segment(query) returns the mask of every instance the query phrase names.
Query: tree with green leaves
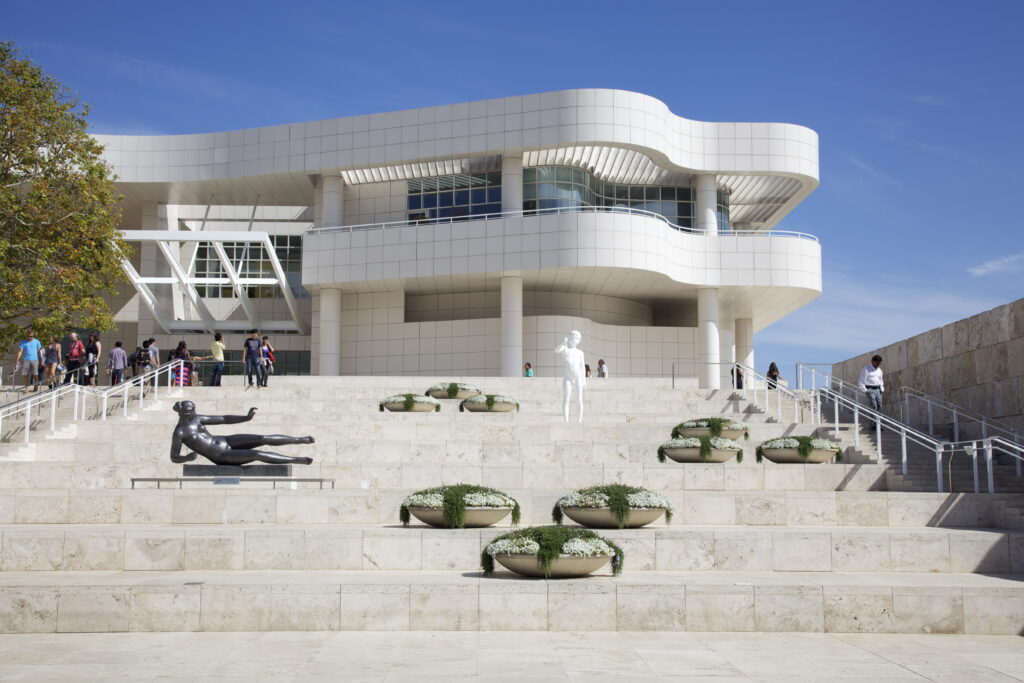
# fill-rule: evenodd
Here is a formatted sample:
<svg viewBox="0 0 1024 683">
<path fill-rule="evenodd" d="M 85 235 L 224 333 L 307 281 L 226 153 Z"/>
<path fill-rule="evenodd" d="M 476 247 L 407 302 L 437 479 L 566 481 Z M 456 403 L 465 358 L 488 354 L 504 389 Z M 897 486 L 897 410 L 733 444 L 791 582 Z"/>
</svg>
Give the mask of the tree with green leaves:
<svg viewBox="0 0 1024 683">
<path fill-rule="evenodd" d="M 42 340 L 52 333 L 59 337 L 70 327 L 112 330 L 114 317 L 103 295 L 116 293 L 115 285 L 124 279 L 118 260 L 129 249 L 119 236 L 120 200 L 109 166 L 101 157 L 103 147 L 87 133 L 88 106 L 76 98 L 67 88 L 22 55 L 12 42 L 1 42 L 0 47 L 0 353 L 19 341 L 31 327 Z"/>
</svg>

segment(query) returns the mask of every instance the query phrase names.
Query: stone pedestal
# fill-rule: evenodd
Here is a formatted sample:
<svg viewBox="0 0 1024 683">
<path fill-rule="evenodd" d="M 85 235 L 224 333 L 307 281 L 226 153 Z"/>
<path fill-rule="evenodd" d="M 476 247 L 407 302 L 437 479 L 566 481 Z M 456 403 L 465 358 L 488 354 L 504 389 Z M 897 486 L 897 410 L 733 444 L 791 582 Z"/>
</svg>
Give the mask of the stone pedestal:
<svg viewBox="0 0 1024 683">
<path fill-rule="evenodd" d="M 259 465 L 235 466 L 211 465 L 183 465 L 183 477 L 291 477 L 291 465 L 257 464 Z"/>
</svg>

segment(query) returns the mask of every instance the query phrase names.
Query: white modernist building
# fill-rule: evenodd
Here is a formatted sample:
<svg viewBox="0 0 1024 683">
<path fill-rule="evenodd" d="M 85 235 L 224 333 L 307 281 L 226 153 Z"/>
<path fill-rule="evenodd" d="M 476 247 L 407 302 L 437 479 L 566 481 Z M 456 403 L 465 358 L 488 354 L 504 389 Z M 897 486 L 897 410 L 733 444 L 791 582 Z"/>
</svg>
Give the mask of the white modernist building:
<svg viewBox="0 0 1024 683">
<path fill-rule="evenodd" d="M 316 374 L 517 375 L 528 360 L 540 375 L 558 375 L 553 349 L 569 329 L 579 329 L 590 364 L 602 357 L 615 375 L 652 376 L 700 375 L 703 387 L 718 387 L 733 360 L 753 365 L 753 334 L 820 295 L 820 244 L 812 235 L 773 229 L 818 183 L 818 140 L 814 131 L 792 124 L 699 122 L 676 116 L 662 102 L 642 94 L 612 90 L 573 90 L 221 133 L 171 136 L 99 136 L 125 197 L 124 230 L 137 249 L 123 264 L 136 289 L 116 302 L 122 337 L 156 337 L 163 349 L 181 339 L 203 349 L 212 331 L 225 332 L 230 347 L 241 345 L 241 331 L 258 326 L 302 369 Z"/>
</svg>

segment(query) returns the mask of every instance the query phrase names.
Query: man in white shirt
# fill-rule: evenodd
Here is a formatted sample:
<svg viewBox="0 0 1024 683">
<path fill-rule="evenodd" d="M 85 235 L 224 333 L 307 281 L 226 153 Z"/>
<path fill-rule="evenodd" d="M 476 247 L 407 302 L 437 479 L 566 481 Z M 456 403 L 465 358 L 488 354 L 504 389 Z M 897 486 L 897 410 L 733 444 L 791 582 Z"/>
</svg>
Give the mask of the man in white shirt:
<svg viewBox="0 0 1024 683">
<path fill-rule="evenodd" d="M 874 355 L 869 364 L 862 369 L 858 380 L 858 389 L 866 395 L 870 407 L 880 413 L 882 412 L 882 397 L 884 390 L 884 385 L 883 372 L 880 366 L 883 358 L 879 355 Z"/>
</svg>

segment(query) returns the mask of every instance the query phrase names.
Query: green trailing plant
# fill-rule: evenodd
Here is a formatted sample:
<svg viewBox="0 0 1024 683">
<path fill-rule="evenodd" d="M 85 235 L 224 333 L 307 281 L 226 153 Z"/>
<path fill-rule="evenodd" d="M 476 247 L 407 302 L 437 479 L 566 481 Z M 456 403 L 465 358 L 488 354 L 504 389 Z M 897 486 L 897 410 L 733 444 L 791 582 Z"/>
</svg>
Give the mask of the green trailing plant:
<svg viewBox="0 0 1024 683">
<path fill-rule="evenodd" d="M 763 449 L 795 448 L 801 460 L 806 461 L 814 450 L 831 450 L 835 452 L 835 458 L 837 462 L 842 462 L 843 454 L 840 444 L 829 440 L 806 436 L 788 436 L 785 437 L 767 440 L 758 446 L 756 452 L 757 462 L 762 462 L 764 456 Z"/>
<path fill-rule="evenodd" d="M 672 438 L 681 438 L 683 429 L 703 428 L 693 423 L 706 423 L 706 427 L 710 430 L 710 436 L 715 437 L 721 437 L 723 429 L 742 429 L 744 438 L 749 438 L 749 431 L 746 425 L 742 423 L 731 419 L 710 417 L 684 421 L 673 428 L 672 434 Z"/>
<path fill-rule="evenodd" d="M 673 512 L 671 504 L 660 495 L 641 488 L 618 484 L 608 484 L 578 490 L 558 500 L 552 510 L 552 521 L 559 525 L 563 523 L 563 506 L 568 507 L 600 508 L 607 507 L 617 522 L 620 529 L 628 523 L 631 511 L 635 507 L 641 508 L 664 507 L 666 522 L 671 523 Z"/>
<path fill-rule="evenodd" d="M 385 412 L 385 403 L 403 401 L 403 409 L 406 413 L 412 411 L 413 407 L 416 402 L 424 402 L 424 399 L 417 394 L 409 393 L 405 393 L 388 397 L 379 403 L 379 412 Z M 434 412 L 440 412 L 441 408 L 441 404 L 437 403 L 434 406 Z M 434 402 L 432 398 L 430 402 Z"/>
<path fill-rule="evenodd" d="M 518 525 L 521 518 L 521 508 L 517 501 L 503 492 L 492 488 L 465 484 L 456 484 L 417 491 L 404 499 L 399 512 L 400 520 L 403 525 L 408 525 L 411 520 L 409 507 L 439 507 L 443 509 L 443 523 L 446 528 L 463 528 L 465 524 L 465 512 L 467 507 L 512 507 L 511 518 L 513 525 Z"/>
<path fill-rule="evenodd" d="M 517 412 L 521 409 L 518 401 L 502 395 L 487 394 L 489 395 L 478 394 L 462 401 L 459 406 L 460 412 L 465 412 L 465 405 L 468 403 L 478 404 L 479 403 L 485 403 L 488 411 L 492 411 L 496 403 L 514 404 Z"/>
<path fill-rule="evenodd" d="M 571 548 L 602 543 L 612 551 L 611 563 L 613 575 L 620 575 L 624 562 L 624 553 L 619 546 L 587 529 L 576 527 L 552 526 L 540 526 L 521 529 L 495 537 L 481 553 L 481 566 L 486 576 L 494 573 L 494 561 L 492 553 L 501 554 L 500 547 L 505 546 L 531 548 L 536 553 L 540 566 L 546 577 L 550 577 L 551 562 L 563 554 L 563 549 L 568 542 Z M 597 556 L 597 554 L 585 554 L 570 553 L 579 556 Z"/>
<path fill-rule="evenodd" d="M 734 441 L 717 437 L 701 436 L 699 437 L 679 437 L 658 447 L 658 460 L 662 463 L 666 462 L 667 457 L 665 453 L 665 449 L 678 448 L 699 448 L 699 456 L 701 460 L 708 460 L 712 455 L 713 449 L 737 450 L 736 461 L 742 464 L 744 452 L 742 448 L 734 448 L 739 445 Z M 699 443 L 690 443 L 695 441 Z"/>
</svg>

